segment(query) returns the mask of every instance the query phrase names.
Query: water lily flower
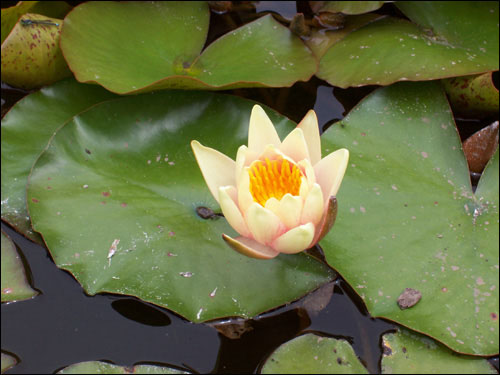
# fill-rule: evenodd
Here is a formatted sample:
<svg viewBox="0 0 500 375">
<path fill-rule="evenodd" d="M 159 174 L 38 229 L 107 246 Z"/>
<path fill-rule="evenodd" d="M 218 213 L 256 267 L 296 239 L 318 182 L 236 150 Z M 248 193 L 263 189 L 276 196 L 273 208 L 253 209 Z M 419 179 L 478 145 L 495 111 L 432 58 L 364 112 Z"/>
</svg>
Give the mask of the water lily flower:
<svg viewBox="0 0 500 375">
<path fill-rule="evenodd" d="M 202 145 L 193 139 L 191 145 L 204 178 L 212 195 L 220 205 L 223 213 L 228 222 L 241 236 L 233 238 L 223 233 L 223 238 L 230 247 L 243 254 L 254 258 L 269 259 L 276 257 L 280 253 L 295 254 L 313 246 L 329 231 L 335 220 L 337 209 L 336 195 L 346 170 L 349 154 L 348 149 L 339 149 L 322 159 L 318 124 L 315 112 L 311 109 L 294 130 L 281 142 L 274 126 L 262 107 L 255 105 L 252 110 L 249 125 L 248 146 L 243 145 L 239 147 L 235 161 L 216 150 Z"/>
</svg>

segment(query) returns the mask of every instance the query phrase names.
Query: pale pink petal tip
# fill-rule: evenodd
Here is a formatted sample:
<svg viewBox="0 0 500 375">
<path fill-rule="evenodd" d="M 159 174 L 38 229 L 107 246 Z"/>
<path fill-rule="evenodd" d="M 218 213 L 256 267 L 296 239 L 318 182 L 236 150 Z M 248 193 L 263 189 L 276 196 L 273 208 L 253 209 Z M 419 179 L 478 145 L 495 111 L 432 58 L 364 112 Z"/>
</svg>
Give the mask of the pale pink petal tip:
<svg viewBox="0 0 500 375">
<path fill-rule="evenodd" d="M 217 202 L 219 202 L 219 194 L 218 190 L 220 186 L 227 186 L 236 185 L 236 180 L 234 175 L 235 171 L 236 163 L 231 159 L 217 150 L 202 145 L 197 141 L 193 139 L 191 146 L 196 159 L 206 183 L 210 191 Z M 213 172 L 217 170 L 217 174 Z"/>
<path fill-rule="evenodd" d="M 225 242 L 234 250 L 244 255 L 252 258 L 263 259 L 271 259 L 277 256 L 279 252 L 267 246 L 261 244 L 252 239 L 240 236 L 235 239 L 225 234 L 222 235 Z"/>
<path fill-rule="evenodd" d="M 338 209 L 337 200 L 335 196 L 330 196 L 327 202 L 327 207 L 323 216 L 320 223 L 317 225 L 314 239 L 311 245 L 312 246 L 321 240 L 330 230 L 333 226 L 335 222 L 337 214 Z"/>
</svg>

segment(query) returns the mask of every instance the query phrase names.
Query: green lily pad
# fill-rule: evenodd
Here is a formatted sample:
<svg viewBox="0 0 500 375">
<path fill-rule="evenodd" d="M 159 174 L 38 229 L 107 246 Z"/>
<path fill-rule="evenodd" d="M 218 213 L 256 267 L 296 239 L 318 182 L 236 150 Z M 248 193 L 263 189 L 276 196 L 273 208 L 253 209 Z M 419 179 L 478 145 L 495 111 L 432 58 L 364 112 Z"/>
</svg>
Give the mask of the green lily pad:
<svg viewBox="0 0 500 375">
<path fill-rule="evenodd" d="M 136 365 L 131 368 L 124 366 L 115 365 L 110 363 L 99 361 L 87 361 L 70 365 L 57 372 L 57 374 L 128 374 L 132 373 L 137 374 L 190 374 L 190 372 L 179 370 L 174 368 L 154 365 L 145 365 L 147 364 Z"/>
<path fill-rule="evenodd" d="M 475 2 L 409 1 L 396 4 L 414 23 L 390 17 L 373 22 L 351 33 L 330 48 L 321 59 L 317 76 L 335 86 L 344 87 L 370 85 L 374 84 L 387 85 L 397 81 L 409 80 L 414 81 L 429 80 L 480 73 L 498 70 L 498 57 L 499 53 L 498 2 Z"/>
<path fill-rule="evenodd" d="M 333 1 L 315 2 L 313 1 L 309 3 L 320 3 L 318 4 L 312 4 L 313 11 L 318 12 L 323 12 L 342 13 L 348 15 L 354 15 L 366 13 L 376 10 L 382 7 L 386 1 Z"/>
<path fill-rule="evenodd" d="M 63 18 L 65 15 L 71 8 L 65 1 L 19 1 L 16 5 L 8 8 L 1 8 L 1 42 L 3 43 L 6 38 L 21 16 L 27 13 L 34 13 L 56 18 Z"/>
<path fill-rule="evenodd" d="M 390 374 L 394 373 L 399 374 L 497 374 L 497 372 L 485 359 L 476 357 L 458 355 L 442 345 L 422 335 L 401 328 L 398 332 L 384 335 L 383 340 L 384 354 L 381 362 L 382 374 Z"/>
<path fill-rule="evenodd" d="M 351 345 L 345 340 L 323 337 L 310 333 L 298 337 L 280 346 L 266 361 L 261 371 L 264 374 L 368 374 L 367 370 L 361 363 L 357 357 Z"/>
<path fill-rule="evenodd" d="M 36 242 L 43 243 L 38 234 L 32 231 L 26 204 L 26 186 L 29 172 L 37 157 L 42 151 L 55 131 L 73 116 L 78 113 L 99 102 L 115 97 L 113 94 L 97 86 L 79 84 L 73 79 L 67 79 L 29 95 L 18 102 L 5 116 L 2 120 L 1 141 L 1 162 L 2 166 L 1 191 L 1 218 L 9 223 L 19 232 Z"/>
<path fill-rule="evenodd" d="M 499 266 L 498 150 L 485 170 L 476 192 L 472 192 L 467 165 L 445 95 L 436 83 L 400 83 L 376 91 L 366 98 L 339 124 L 332 125 L 322 136 L 323 153 L 346 146 L 350 151 L 350 164 L 337 197 L 339 210 L 335 227 L 321 242 L 328 263 L 342 275 L 363 299 L 372 316 L 386 318 L 435 338 L 457 352 L 482 355 L 492 355 L 498 352 Z M 416 305 L 409 299 L 400 303 L 414 306 L 401 310 L 397 300 L 407 287 L 420 292 L 421 298 Z"/>
<path fill-rule="evenodd" d="M 76 7 L 66 18 L 62 33 L 61 46 L 68 64 L 79 81 L 97 83 L 114 92 L 122 94 L 144 92 L 168 88 L 197 89 L 221 89 L 263 86 L 277 87 L 290 86 L 298 80 L 308 80 L 315 72 L 317 63 L 309 49 L 285 27 L 268 15 L 245 25 L 223 36 L 211 44 L 201 53 L 207 35 L 210 14 L 206 2 L 158 2 L 154 3 L 136 2 L 89 2 Z"/>
<path fill-rule="evenodd" d="M 60 31 L 62 27 L 62 20 L 47 17 L 41 15 L 28 13 L 22 16 L 11 32 L 2 44 L 1 49 L 1 80 L 11 85 L 27 89 L 32 89 L 53 83 L 71 75 L 70 71 L 62 55 L 59 45 Z"/>
<path fill-rule="evenodd" d="M 239 146 L 247 143 L 248 122 L 253 102 L 230 96 L 202 92 L 171 91 L 132 97 L 126 97 L 100 104 L 77 116 L 58 131 L 33 168 L 28 189 L 28 205 L 34 229 L 41 233 L 57 265 L 71 272 L 90 294 L 109 292 L 136 296 L 146 301 L 168 308 L 189 319 L 198 322 L 226 316 L 250 317 L 300 297 L 333 278 L 333 271 L 307 254 L 292 256 L 282 255 L 270 261 L 261 261 L 241 256 L 229 248 L 221 238 L 222 234 L 236 235 L 224 218 L 212 215 L 212 219 L 204 220 L 197 215 L 197 207 L 206 207 L 215 212 L 221 212 L 206 186 L 190 147 L 190 141 L 194 139 L 234 157 Z M 296 124 L 272 112 L 271 117 L 282 137 L 294 128 Z"/>
<path fill-rule="evenodd" d="M 32 289 L 27 280 L 23 264 L 14 244 L 2 231 L 1 234 L 1 302 L 11 302 L 24 300 L 32 298 L 38 294 L 35 290 Z"/>
<path fill-rule="evenodd" d="M 443 80 L 443 84 L 448 96 L 453 109 L 454 113 L 460 116 L 467 117 L 483 118 L 499 112 L 499 90 L 495 86 L 491 72 L 478 75 L 451 78 Z"/>
<path fill-rule="evenodd" d="M 1 355 L 1 371 L 2 375 L 3 373 L 17 364 L 17 360 L 15 357 L 2 352 Z"/>
</svg>

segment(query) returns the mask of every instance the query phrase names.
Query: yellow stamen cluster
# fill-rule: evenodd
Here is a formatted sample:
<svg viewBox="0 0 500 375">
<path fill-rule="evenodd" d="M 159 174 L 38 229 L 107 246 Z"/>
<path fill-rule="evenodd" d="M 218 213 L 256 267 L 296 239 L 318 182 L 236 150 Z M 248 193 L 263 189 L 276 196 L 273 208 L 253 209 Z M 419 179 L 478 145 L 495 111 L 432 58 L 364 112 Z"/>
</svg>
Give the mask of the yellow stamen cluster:
<svg viewBox="0 0 500 375">
<path fill-rule="evenodd" d="M 285 159 L 270 161 L 267 157 L 264 161 L 260 161 L 254 162 L 249 171 L 250 179 L 250 191 L 253 197 L 254 201 L 264 206 L 269 198 L 274 197 L 279 200 L 286 194 L 289 193 L 295 196 L 299 195 L 302 174 L 299 168 L 294 164 L 289 162 Z"/>
</svg>

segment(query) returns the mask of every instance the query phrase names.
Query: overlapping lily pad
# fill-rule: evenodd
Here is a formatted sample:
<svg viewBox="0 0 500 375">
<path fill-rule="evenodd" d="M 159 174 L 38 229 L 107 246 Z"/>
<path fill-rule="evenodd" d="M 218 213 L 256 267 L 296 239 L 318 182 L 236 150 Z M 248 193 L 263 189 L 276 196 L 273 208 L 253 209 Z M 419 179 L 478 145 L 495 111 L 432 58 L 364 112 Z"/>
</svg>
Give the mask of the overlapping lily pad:
<svg viewBox="0 0 500 375">
<path fill-rule="evenodd" d="M 495 374 L 498 372 L 484 359 L 477 357 L 458 355 L 442 345 L 428 338 L 414 332 L 411 332 L 405 329 L 401 329 L 394 333 L 390 333 L 383 336 L 383 340 L 384 354 L 381 363 L 381 372 L 385 374 Z"/>
<path fill-rule="evenodd" d="M 51 18 L 41 15 L 28 13 L 22 16 L 1 46 L 1 79 L 10 85 L 26 89 L 36 88 L 56 82 L 71 75 L 70 71 L 63 57 L 59 47 L 60 33 L 62 26 L 62 20 Z"/>
<path fill-rule="evenodd" d="M 381 8 L 386 1 L 310 1 L 311 7 L 313 11 L 318 12 L 323 12 L 342 13 L 348 15 L 354 15 L 361 14 L 373 11 Z"/>
<path fill-rule="evenodd" d="M 78 363 L 68 366 L 56 373 L 59 374 L 128 374 L 132 373 L 137 374 L 188 374 L 191 372 L 184 371 L 169 367 L 154 365 L 148 365 L 144 364 L 135 366 L 131 368 L 100 361 L 88 361 Z"/>
<path fill-rule="evenodd" d="M 15 357 L 3 352 L 1 354 L 1 373 L 3 373 L 9 369 L 17 364 L 17 360 Z"/>
<path fill-rule="evenodd" d="M 26 97 L 17 103 L 5 116 L 2 120 L 1 137 L 1 161 L 2 165 L 1 192 L 1 217 L 8 222 L 22 234 L 37 242 L 41 243 L 40 237 L 32 230 L 26 207 L 26 190 L 27 178 L 33 164 L 38 156 L 42 151 L 55 131 L 73 116 L 94 104 L 116 96 L 98 86 L 78 84 L 74 79 L 67 79 Z"/>
<path fill-rule="evenodd" d="M 317 63 L 309 49 L 285 27 L 268 15 L 243 26 L 223 36 L 201 51 L 206 40 L 210 17 L 207 2 L 155 2 L 151 3 L 137 2 L 89 2 L 76 7 L 66 18 L 62 34 L 61 47 L 68 64 L 80 82 L 95 82 L 116 93 L 136 93 L 168 88 L 224 89 L 238 87 L 270 86 L 275 87 L 290 86 L 297 81 L 309 79 L 316 70 Z"/>
<path fill-rule="evenodd" d="M 479 118 L 484 118 L 493 115 L 499 111 L 499 89 L 494 85 L 492 73 L 483 73 L 485 74 L 461 77 L 457 77 L 443 80 L 443 84 L 446 91 L 455 114 L 459 116 Z"/>
<path fill-rule="evenodd" d="M 19 1 L 16 5 L 8 8 L 1 8 L 1 42 L 3 42 L 19 19 L 23 15 L 27 13 L 34 13 L 50 17 L 61 18 L 68 12 L 71 7 L 64 1 Z"/>
<path fill-rule="evenodd" d="M 226 246 L 221 237 L 222 233 L 235 234 L 223 217 L 202 220 L 197 214 L 197 207 L 206 207 L 218 213 L 219 208 L 207 189 L 190 147 L 190 140 L 195 139 L 234 158 L 238 147 L 247 142 L 248 120 L 253 103 L 239 98 L 202 92 L 172 91 L 117 99 L 100 104 L 77 116 L 58 131 L 33 168 L 28 189 L 28 204 L 34 229 L 41 233 L 57 265 L 72 272 L 89 294 L 107 292 L 134 295 L 144 300 L 170 309 L 193 321 L 203 321 L 229 315 L 248 317 L 298 298 L 332 278 L 332 271 L 307 254 L 283 255 L 269 261 L 261 261 L 241 256 Z M 271 117 L 281 135 L 287 134 L 296 124 L 270 111 Z"/>
<path fill-rule="evenodd" d="M 414 22 L 389 17 L 371 23 L 351 33 L 330 48 L 321 60 L 317 76 L 336 86 L 343 87 L 370 85 L 374 84 L 387 85 L 396 81 L 410 80 L 417 81 L 459 76 L 498 70 L 499 36 L 498 22 L 499 10 L 498 2 L 477 2 L 410 1 L 397 3 L 397 7 Z M 331 33 L 332 38 L 336 38 L 335 33 Z"/>
<path fill-rule="evenodd" d="M 338 195 L 339 211 L 335 227 L 321 242 L 329 264 L 337 270 L 363 298 L 372 317 L 384 317 L 435 338 L 457 352 L 490 355 L 498 353 L 499 228 L 498 193 L 498 150 L 484 172 L 476 192 L 472 190 L 467 166 L 447 101 L 439 86 L 433 83 L 400 83 L 376 91 L 368 97 L 339 124 L 334 125 L 321 136 L 325 153 L 344 146 L 350 150 L 350 164 Z M 406 287 L 420 291 L 422 298 L 416 305 L 404 310 L 399 309 L 397 299 Z"/>
<path fill-rule="evenodd" d="M 32 289 L 26 277 L 26 273 L 22 262 L 13 242 L 1 231 L 1 302 L 8 302 L 19 301 L 32 298 L 38 294 L 35 290 Z"/>
<path fill-rule="evenodd" d="M 280 346 L 266 361 L 261 371 L 264 374 L 364 374 L 369 373 L 359 360 L 350 344 L 345 340 L 323 337 L 310 333 L 298 337 Z"/>
</svg>

